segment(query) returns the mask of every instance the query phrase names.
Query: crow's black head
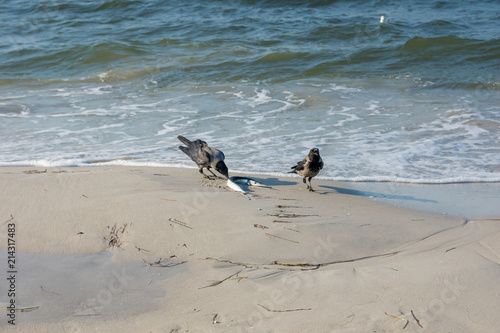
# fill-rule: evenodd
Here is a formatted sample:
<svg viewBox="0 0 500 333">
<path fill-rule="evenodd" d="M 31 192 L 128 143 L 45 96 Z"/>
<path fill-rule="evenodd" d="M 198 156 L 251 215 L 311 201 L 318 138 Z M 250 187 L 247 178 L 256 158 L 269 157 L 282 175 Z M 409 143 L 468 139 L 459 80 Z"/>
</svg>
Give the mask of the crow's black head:
<svg viewBox="0 0 500 333">
<path fill-rule="evenodd" d="M 312 148 L 309 153 L 309 156 L 320 156 L 319 153 L 319 149 L 317 148 Z"/>
<path fill-rule="evenodd" d="M 229 180 L 228 169 L 224 162 L 222 161 L 218 161 L 215 167 L 216 171 L 217 171 L 223 175 Z"/>
</svg>

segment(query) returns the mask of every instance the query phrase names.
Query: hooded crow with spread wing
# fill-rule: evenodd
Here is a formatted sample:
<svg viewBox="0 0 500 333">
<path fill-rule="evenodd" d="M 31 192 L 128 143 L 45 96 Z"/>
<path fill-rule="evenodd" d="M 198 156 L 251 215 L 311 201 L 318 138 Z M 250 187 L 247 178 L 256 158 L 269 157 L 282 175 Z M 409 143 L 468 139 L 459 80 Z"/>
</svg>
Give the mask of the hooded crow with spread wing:
<svg viewBox="0 0 500 333">
<path fill-rule="evenodd" d="M 205 177 L 210 178 L 210 176 L 205 175 L 202 168 L 207 168 L 207 170 L 211 172 L 213 176 L 218 177 L 210 170 L 213 168 L 229 180 L 228 169 L 224 162 L 225 157 L 222 151 L 215 148 L 209 147 L 206 142 L 199 139 L 191 141 L 186 138 L 182 136 L 176 137 L 183 143 L 188 147 L 180 146 L 179 145 L 179 149 L 187 155 L 197 164 L 199 168 L 199 172 L 205 176 Z"/>
</svg>

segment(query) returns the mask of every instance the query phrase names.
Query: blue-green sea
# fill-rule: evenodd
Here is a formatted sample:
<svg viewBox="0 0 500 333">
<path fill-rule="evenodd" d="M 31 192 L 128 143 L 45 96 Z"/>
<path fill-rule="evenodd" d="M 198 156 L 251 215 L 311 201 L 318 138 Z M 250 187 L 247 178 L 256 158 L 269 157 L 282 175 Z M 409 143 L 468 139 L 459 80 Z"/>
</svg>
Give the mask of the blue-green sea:
<svg viewBox="0 0 500 333">
<path fill-rule="evenodd" d="M 0 2 L 0 166 L 157 165 L 189 167 L 194 165 L 178 148 L 177 135 L 204 140 L 223 151 L 230 171 L 283 175 L 313 147 L 319 148 L 325 165 L 319 176 L 332 179 L 355 181 L 389 181 L 424 183 L 499 182 L 500 175 L 500 1 L 459 0 L 359 1 L 355 0 L 305 1 L 284 0 L 240 1 L 71 0 L 51 1 L 4 0 Z"/>
</svg>

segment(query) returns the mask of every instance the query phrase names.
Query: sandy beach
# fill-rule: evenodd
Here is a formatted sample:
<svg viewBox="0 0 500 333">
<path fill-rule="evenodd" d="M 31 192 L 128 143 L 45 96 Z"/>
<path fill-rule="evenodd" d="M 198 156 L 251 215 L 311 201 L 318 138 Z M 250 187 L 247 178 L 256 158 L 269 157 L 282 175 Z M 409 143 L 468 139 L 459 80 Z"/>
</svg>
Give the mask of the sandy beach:
<svg viewBox="0 0 500 333">
<path fill-rule="evenodd" d="M 249 186 L 247 195 L 232 191 L 222 179 L 212 181 L 201 178 L 196 169 L 103 166 L 70 168 L 0 167 L 0 221 L 2 226 L 0 288 L 14 291 L 15 297 L 2 292 L 0 306 L 5 313 L 0 320 L 2 332 L 425 332 L 497 332 L 500 300 L 500 217 L 468 219 L 392 206 L 373 200 L 354 191 L 345 183 L 314 179 L 315 192 L 309 192 L 299 177 L 252 176 L 268 187 Z M 9 311 L 10 300 L 15 298 L 16 310 Z"/>
</svg>

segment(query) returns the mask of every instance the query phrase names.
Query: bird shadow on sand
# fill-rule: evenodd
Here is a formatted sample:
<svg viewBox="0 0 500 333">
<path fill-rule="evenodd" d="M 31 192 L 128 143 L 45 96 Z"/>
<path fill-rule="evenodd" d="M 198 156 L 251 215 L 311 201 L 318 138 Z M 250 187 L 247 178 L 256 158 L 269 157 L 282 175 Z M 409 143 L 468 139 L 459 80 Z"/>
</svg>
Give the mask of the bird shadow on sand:
<svg viewBox="0 0 500 333">
<path fill-rule="evenodd" d="M 360 196 L 374 198 L 380 198 L 398 200 L 404 200 L 421 202 L 426 203 L 438 203 L 438 201 L 426 199 L 417 198 L 410 196 L 382 193 L 366 191 L 362 191 L 330 186 L 321 185 L 318 187 L 334 190 L 338 193 L 342 194 Z M 325 194 L 327 193 L 322 193 Z"/>
<path fill-rule="evenodd" d="M 260 178 L 252 177 L 252 178 L 261 183 L 267 186 L 286 186 L 295 185 L 299 183 L 297 182 L 291 181 L 287 181 L 281 180 L 277 178 Z"/>
</svg>

